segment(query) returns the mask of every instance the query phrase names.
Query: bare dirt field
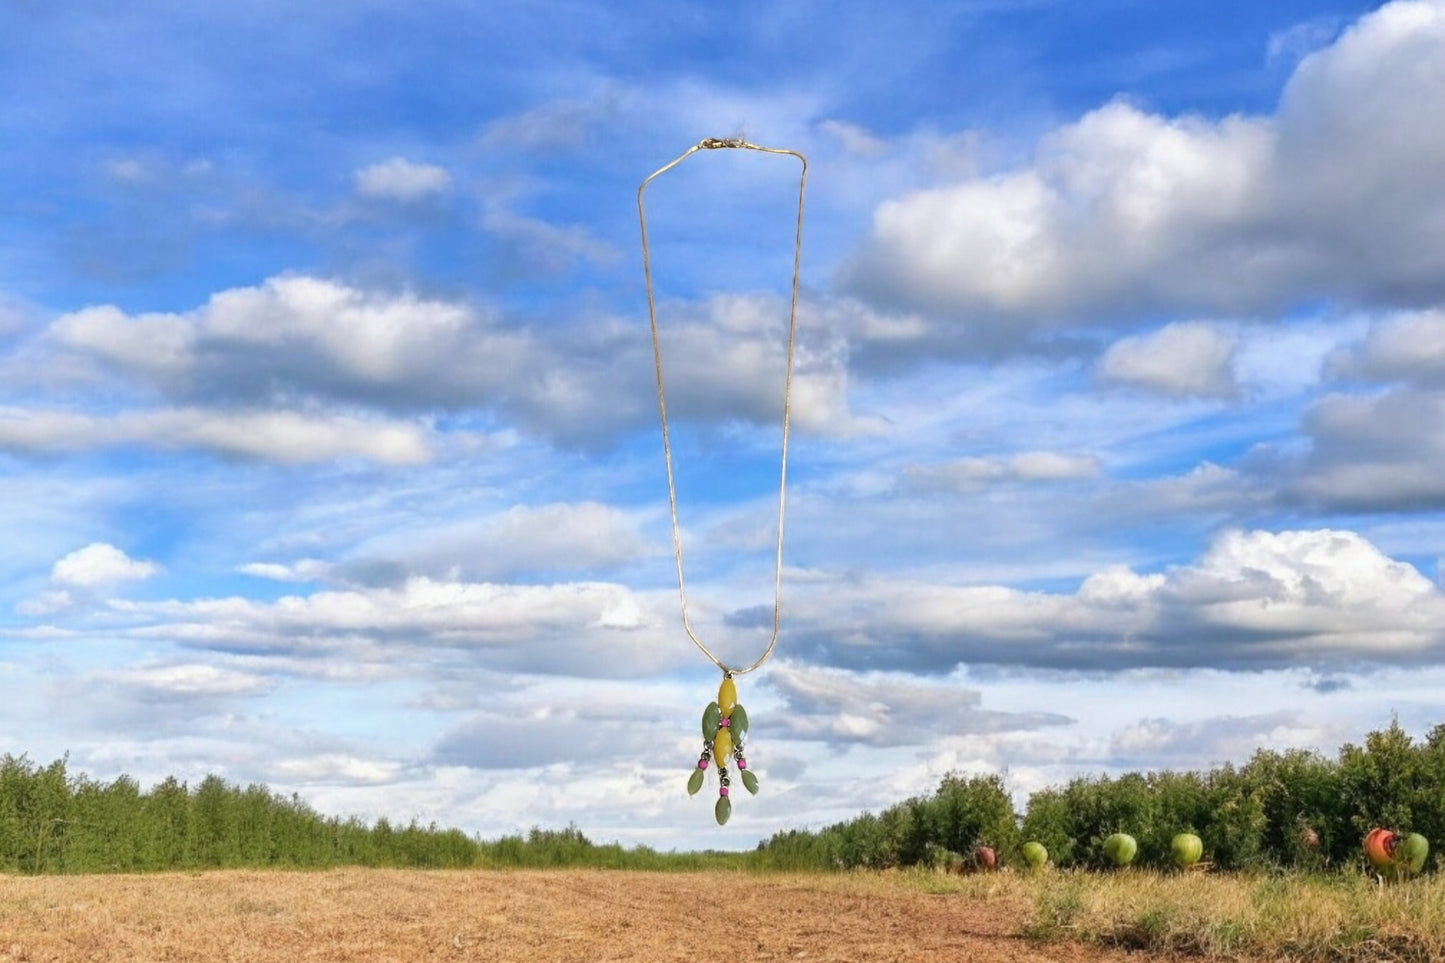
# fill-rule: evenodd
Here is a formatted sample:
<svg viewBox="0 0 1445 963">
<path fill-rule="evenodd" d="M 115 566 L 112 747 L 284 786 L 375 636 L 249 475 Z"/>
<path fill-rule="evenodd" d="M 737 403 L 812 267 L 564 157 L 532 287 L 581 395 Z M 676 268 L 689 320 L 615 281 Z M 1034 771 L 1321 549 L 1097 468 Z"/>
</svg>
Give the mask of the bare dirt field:
<svg viewBox="0 0 1445 963">
<path fill-rule="evenodd" d="M 0 877 L 0 961 L 506 961 L 510 963 L 652 961 L 971 961 L 977 963 L 1141 963 L 1148 958 L 1069 945 L 1031 942 L 1017 935 L 1028 908 L 1005 898 L 982 900 L 953 892 L 937 893 L 887 877 L 814 876 L 586 871 L 489 871 L 443 872 L 342 870 L 325 872 L 222 872 L 134 876 Z"/>
</svg>

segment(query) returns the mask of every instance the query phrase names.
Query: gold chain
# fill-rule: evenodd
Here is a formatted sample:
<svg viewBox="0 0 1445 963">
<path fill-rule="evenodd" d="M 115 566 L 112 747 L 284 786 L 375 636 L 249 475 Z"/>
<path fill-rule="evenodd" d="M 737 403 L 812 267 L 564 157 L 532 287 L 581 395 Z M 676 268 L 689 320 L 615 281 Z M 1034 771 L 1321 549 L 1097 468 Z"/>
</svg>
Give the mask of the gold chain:
<svg viewBox="0 0 1445 963">
<path fill-rule="evenodd" d="M 648 176 L 638 188 L 638 205 L 641 230 L 643 262 L 658 391 L 658 400 L 666 463 L 670 514 L 684 630 L 697 648 L 726 675 L 738 675 L 753 671 L 767 661 L 775 646 L 779 635 L 783 535 L 792 377 L 802 235 L 803 197 L 807 168 L 806 158 L 796 151 L 758 146 L 739 138 L 725 139 L 707 138 Z M 790 312 L 788 330 L 783 416 L 772 635 L 765 651 L 756 661 L 745 667 L 730 667 L 717 658 L 699 638 L 690 624 L 685 585 L 682 543 L 678 524 L 675 488 L 663 385 L 663 374 L 650 265 L 643 194 L 649 183 L 697 151 L 725 148 L 745 149 L 795 157 L 801 162 Z"/>
</svg>

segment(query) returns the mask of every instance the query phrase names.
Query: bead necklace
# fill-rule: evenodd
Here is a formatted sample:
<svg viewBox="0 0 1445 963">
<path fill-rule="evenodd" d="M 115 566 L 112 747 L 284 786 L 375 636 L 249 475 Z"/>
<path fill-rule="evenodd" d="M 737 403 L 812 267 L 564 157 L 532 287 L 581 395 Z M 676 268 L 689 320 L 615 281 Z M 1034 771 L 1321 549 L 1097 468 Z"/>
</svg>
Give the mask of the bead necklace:
<svg viewBox="0 0 1445 963">
<path fill-rule="evenodd" d="M 690 796 L 698 793 L 710 763 L 715 763 L 719 776 L 719 797 L 713 809 L 717 823 L 723 826 L 731 815 L 729 757 L 735 762 L 740 780 L 751 795 L 758 793 L 758 779 L 748 766 L 743 752 L 749 721 L 745 708 L 738 703 L 734 677 L 753 671 L 768 659 L 776 645 L 779 631 L 784 513 L 794 345 L 802 235 L 803 194 L 807 168 L 806 159 L 797 151 L 757 146 L 741 138 L 722 139 L 706 138 L 645 178 L 637 192 L 643 257 L 667 479 L 672 532 L 683 627 L 692 642 L 723 674 L 716 700 L 704 709 L 701 725 L 704 746 L 686 786 Z M 663 384 L 663 373 L 648 248 L 643 193 L 650 182 L 699 150 L 744 149 L 795 157 L 801 162 L 784 387 L 772 635 L 762 655 L 748 666 L 732 667 L 719 660 L 697 635 L 689 621 L 684 572 L 682 543 L 678 524 L 675 489 Z"/>
</svg>

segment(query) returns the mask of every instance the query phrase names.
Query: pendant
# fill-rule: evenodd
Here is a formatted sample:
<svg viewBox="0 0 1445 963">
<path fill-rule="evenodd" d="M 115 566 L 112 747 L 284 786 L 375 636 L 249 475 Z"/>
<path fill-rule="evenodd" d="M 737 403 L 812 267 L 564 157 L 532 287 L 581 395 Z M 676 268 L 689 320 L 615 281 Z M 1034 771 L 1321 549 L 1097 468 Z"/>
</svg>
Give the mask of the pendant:
<svg viewBox="0 0 1445 963">
<path fill-rule="evenodd" d="M 732 813 L 729 795 L 731 780 L 727 764 L 730 756 L 735 760 L 740 779 L 751 795 L 758 792 L 757 776 L 748 768 L 744 754 L 744 742 L 748 728 L 748 716 L 743 706 L 737 702 L 736 687 L 730 672 L 725 672 L 716 701 L 708 705 L 702 716 L 703 747 L 695 769 L 688 780 L 688 795 L 695 795 L 701 787 L 710 762 L 715 761 L 719 774 L 719 797 L 715 807 L 715 818 L 719 825 L 725 824 Z"/>
</svg>

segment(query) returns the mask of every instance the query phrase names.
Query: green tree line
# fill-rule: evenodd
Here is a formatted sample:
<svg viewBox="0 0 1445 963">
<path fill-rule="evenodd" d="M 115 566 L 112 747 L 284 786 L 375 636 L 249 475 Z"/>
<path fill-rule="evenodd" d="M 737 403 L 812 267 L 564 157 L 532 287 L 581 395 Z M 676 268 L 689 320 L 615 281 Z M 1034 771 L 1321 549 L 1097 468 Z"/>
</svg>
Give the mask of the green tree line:
<svg viewBox="0 0 1445 963">
<path fill-rule="evenodd" d="M 285 797 L 258 785 L 239 787 L 211 774 L 192 787 L 171 777 L 145 791 L 128 775 L 106 783 L 68 772 L 66 758 L 39 767 L 25 756 L 0 756 L 0 874 L 142 872 L 223 868 L 323 868 L 350 866 L 399 868 L 554 867 L 679 870 L 741 865 L 749 853 L 660 853 L 647 846 L 596 845 L 574 826 L 558 830 L 535 828 L 487 842 L 457 830 L 411 824 L 396 827 L 384 817 L 369 825 L 356 818 L 322 817 L 296 795 Z"/>
<path fill-rule="evenodd" d="M 1438 725 L 1419 743 L 1395 724 L 1369 734 L 1361 746 L 1345 745 L 1333 760 L 1314 752 L 1260 750 L 1242 767 L 1227 765 L 1205 772 L 1156 772 L 1076 778 L 1061 788 L 1048 788 L 1030 795 L 1024 813 L 1016 812 L 1001 776 L 945 777 L 935 792 L 816 831 L 782 831 L 760 845 L 754 858 L 759 866 L 788 869 L 916 866 L 970 857 L 980 845 L 994 849 L 1001 863 L 1021 864 L 1020 846 L 1032 839 L 1044 844 L 1055 866 L 1105 868 L 1102 841 L 1117 831 L 1133 835 L 1140 846 L 1135 864 L 1163 869 L 1170 865 L 1170 842 L 1176 833 L 1193 832 L 1205 842 L 1205 858 L 1223 870 L 1267 871 L 1288 868 L 1326 869 L 1360 866 L 1362 837 L 1375 826 L 1425 835 L 1437 855 L 1445 844 L 1445 725 Z M 1436 872 L 1441 864 L 1438 855 L 1430 861 Z"/>
<path fill-rule="evenodd" d="M 1429 866 L 1438 873 L 1445 844 L 1445 725 L 1438 725 L 1419 743 L 1394 724 L 1340 750 L 1334 760 L 1312 752 L 1259 750 L 1243 767 L 1224 766 L 1205 772 L 1157 772 L 1079 778 L 1032 794 L 1023 813 L 1017 812 L 1001 776 L 946 776 L 934 792 L 815 831 L 791 830 L 777 833 L 749 853 L 659 853 L 645 846 L 595 845 L 574 826 L 482 841 L 456 829 L 320 816 L 296 795 L 285 797 L 256 784 L 241 788 L 212 774 L 192 787 L 171 777 L 145 791 L 128 775 L 107 783 L 68 773 L 66 758 L 41 767 L 24 756 L 0 756 L 0 873 L 136 872 L 214 868 L 322 868 L 346 865 L 395 868 L 570 867 L 673 870 L 722 867 L 757 870 L 818 870 L 958 864 L 981 846 L 991 847 L 1002 864 L 1020 864 L 1022 843 L 1037 839 L 1059 867 L 1103 868 L 1102 841 L 1114 832 L 1129 832 L 1140 844 L 1136 865 L 1166 868 L 1173 835 L 1192 831 L 1205 841 L 1205 857 L 1222 870 L 1358 867 L 1362 837 L 1375 826 L 1425 835 L 1436 854 Z"/>
<path fill-rule="evenodd" d="M 192 787 L 169 777 L 146 792 L 128 775 L 107 783 L 68 773 L 66 758 L 39 767 L 24 756 L 0 756 L 0 871 L 27 873 L 129 872 L 228 867 L 324 867 L 343 865 L 406 867 L 451 867 L 475 864 L 479 845 L 460 831 L 417 826 L 393 827 L 383 818 L 370 827 L 357 819 L 322 818 L 297 796 L 283 797 L 258 784 L 239 788 L 212 774 Z"/>
</svg>

